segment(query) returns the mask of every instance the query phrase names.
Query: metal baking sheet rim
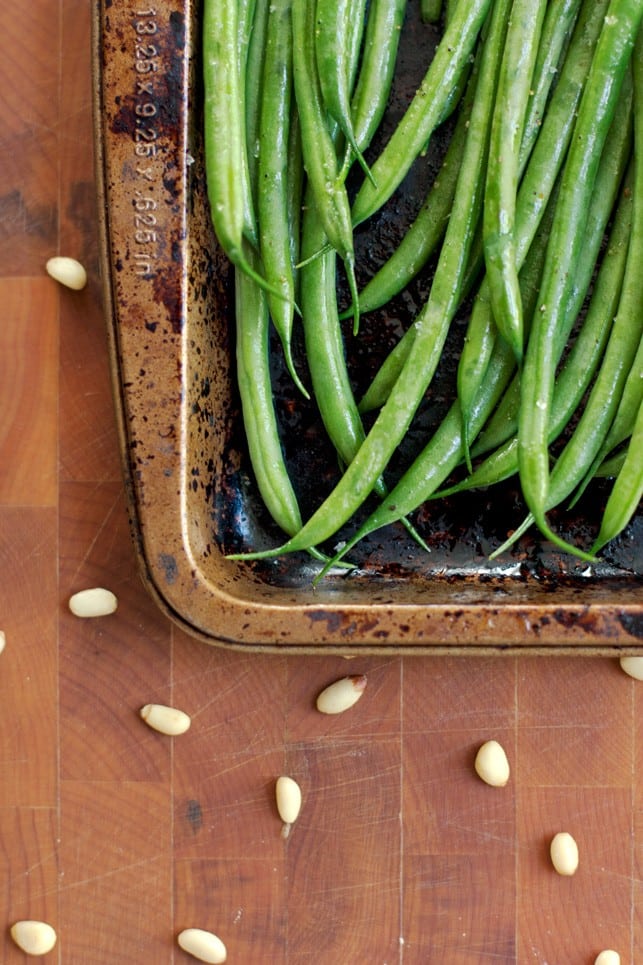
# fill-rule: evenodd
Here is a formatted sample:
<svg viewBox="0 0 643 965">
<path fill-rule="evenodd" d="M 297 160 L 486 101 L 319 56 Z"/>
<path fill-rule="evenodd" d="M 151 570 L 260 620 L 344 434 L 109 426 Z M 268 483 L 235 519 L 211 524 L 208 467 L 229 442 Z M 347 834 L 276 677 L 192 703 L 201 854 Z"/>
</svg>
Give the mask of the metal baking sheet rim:
<svg viewBox="0 0 643 965">
<path fill-rule="evenodd" d="M 180 448 L 168 447 L 165 464 L 138 464 L 132 453 L 131 420 L 147 405 L 158 409 L 159 399 L 146 391 L 145 384 L 155 384 L 148 371 L 136 378 L 137 330 L 124 315 L 124 305 L 120 302 L 114 254 L 120 228 L 114 206 L 123 184 L 114 174 L 116 133 L 108 130 L 109 113 L 105 97 L 106 74 L 115 68 L 104 46 L 105 17 L 111 18 L 111 28 L 120 39 L 120 56 L 129 57 L 156 21 L 139 17 L 174 15 L 173 31 L 187 6 L 165 1 L 144 10 L 107 2 L 93 8 L 93 83 L 96 172 L 103 289 L 113 393 L 133 541 L 143 582 L 161 610 L 183 631 L 209 644 L 247 651 L 317 654 L 509 655 L 524 654 L 617 656 L 643 654 L 643 605 L 634 587 L 627 589 L 627 600 L 571 603 L 555 590 L 534 600 L 498 603 L 491 599 L 463 602 L 452 588 L 444 601 L 423 604 L 402 602 L 404 587 L 378 588 L 378 599 L 358 603 L 336 602 L 324 593 L 311 591 L 310 599 L 279 603 L 239 596 L 228 587 L 214 585 L 203 575 L 185 526 L 183 491 L 187 484 L 183 478 L 173 501 L 167 478 L 184 468 Z M 181 385 L 178 393 L 161 401 L 173 413 L 175 429 L 185 416 Z M 177 144 L 175 161 L 185 187 L 188 163 L 178 155 L 186 147 L 187 119 L 183 116 L 183 144 Z M 180 333 L 165 340 L 170 359 L 176 362 L 185 348 Z M 165 502 L 148 504 L 143 495 L 148 487 L 164 494 Z M 151 356 L 146 361 L 167 371 L 167 360 Z M 187 72 L 182 75 L 184 104 L 188 103 Z M 159 539 L 155 526 L 162 518 L 166 535 Z M 122 39 L 131 30 L 131 50 Z M 472 592 L 485 595 L 483 586 Z"/>
</svg>

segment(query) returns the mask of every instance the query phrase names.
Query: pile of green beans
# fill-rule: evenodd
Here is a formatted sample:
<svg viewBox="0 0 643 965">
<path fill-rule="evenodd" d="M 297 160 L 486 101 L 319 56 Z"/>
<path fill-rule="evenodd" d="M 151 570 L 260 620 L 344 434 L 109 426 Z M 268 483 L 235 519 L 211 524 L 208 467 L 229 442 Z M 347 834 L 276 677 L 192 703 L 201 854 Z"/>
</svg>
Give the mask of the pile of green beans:
<svg viewBox="0 0 643 965">
<path fill-rule="evenodd" d="M 234 268 L 237 378 L 250 459 L 260 496 L 286 540 L 276 547 L 248 547 L 231 558 L 260 559 L 305 550 L 319 560 L 318 580 L 370 533 L 400 521 L 420 546 L 425 544 L 408 518 L 429 500 L 517 478 L 526 508 L 523 521 L 493 555 L 504 553 L 531 526 L 561 551 L 589 561 L 626 528 L 639 507 L 643 481 L 643 0 L 453 0 L 449 3 L 395 0 L 205 0 L 203 17 L 204 117 L 206 179 L 214 232 Z M 285 459 L 271 380 L 270 326 L 276 333 L 295 394 L 313 401 L 337 457 L 338 478 L 304 521 Z M 361 339 L 371 311 L 382 310 L 431 265 L 427 297 L 359 400 L 347 362 L 346 338 Z M 399 245 L 370 278 L 357 261 L 360 235 L 377 229 L 377 215 L 403 191 L 406 175 L 422 164 L 434 136 L 445 144 L 442 161 Z M 427 56 L 424 77 L 390 130 L 382 134 L 410 14 L 423 29 L 439 29 L 439 42 Z M 568 542 L 550 522 L 551 510 L 575 503 L 595 478 L 611 479 L 610 494 L 590 546 Z M 447 414 L 427 430 L 420 413 L 459 313 L 469 314 Z M 414 460 L 400 468 L 399 450 L 407 435 L 421 426 L 425 438 Z M 304 361 L 291 342 L 300 330 Z M 322 552 L 340 539 L 341 550 Z"/>
</svg>

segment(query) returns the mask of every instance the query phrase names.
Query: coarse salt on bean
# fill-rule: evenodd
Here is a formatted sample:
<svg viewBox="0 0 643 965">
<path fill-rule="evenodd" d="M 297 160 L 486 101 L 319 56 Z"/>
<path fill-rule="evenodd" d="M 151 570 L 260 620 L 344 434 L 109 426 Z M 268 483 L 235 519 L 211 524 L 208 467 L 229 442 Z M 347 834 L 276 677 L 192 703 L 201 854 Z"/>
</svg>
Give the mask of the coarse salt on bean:
<svg viewBox="0 0 643 965">
<path fill-rule="evenodd" d="M 74 615 L 83 618 L 90 618 L 108 615 L 116 611 L 118 603 L 116 596 L 109 590 L 100 587 L 96 587 L 80 591 L 72 595 L 69 600 L 69 608 Z"/>
</svg>

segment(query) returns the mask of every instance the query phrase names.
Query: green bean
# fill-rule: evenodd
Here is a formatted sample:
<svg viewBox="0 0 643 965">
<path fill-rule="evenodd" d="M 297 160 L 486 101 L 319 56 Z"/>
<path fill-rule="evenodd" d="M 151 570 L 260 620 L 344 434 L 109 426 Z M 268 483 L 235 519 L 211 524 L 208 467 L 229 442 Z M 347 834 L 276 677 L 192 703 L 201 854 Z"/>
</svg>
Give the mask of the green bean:
<svg viewBox="0 0 643 965">
<path fill-rule="evenodd" d="M 365 413 L 381 407 L 386 401 L 394 383 L 400 374 L 406 359 L 412 347 L 416 332 L 414 322 L 407 329 L 385 358 L 372 380 L 359 404 L 360 412 Z M 473 240 L 468 264 L 463 278 L 458 309 L 474 288 L 483 260 L 479 229 Z"/>
<path fill-rule="evenodd" d="M 298 274 L 296 268 L 300 258 L 301 226 L 304 183 L 304 173 L 301 143 L 301 131 L 298 112 L 293 104 L 291 115 L 289 135 L 287 169 L 289 173 L 287 184 L 287 194 L 286 201 L 288 228 L 288 234 L 290 242 L 290 260 L 293 267 L 295 290 L 295 303 L 297 303 Z"/>
<path fill-rule="evenodd" d="M 463 459 L 463 442 L 461 416 L 457 399 L 447 415 L 416 460 L 403 476 L 385 501 L 368 518 L 332 561 L 335 565 L 363 538 L 373 532 L 396 521 L 400 512 L 408 516 L 427 499 L 452 492 L 451 488 L 439 490 L 439 486 L 453 471 Z M 506 342 L 498 341 L 494 347 L 489 364 L 474 403 L 472 426 L 474 435 L 480 430 L 508 383 L 515 365 L 513 354 Z M 531 288 L 536 288 L 544 255 L 537 240 L 529 252 L 523 270 L 532 274 Z M 541 228 L 542 237 L 541 244 L 544 250 L 548 232 L 544 223 Z M 619 247 L 615 257 L 624 258 L 622 239 L 618 236 Z M 624 203 L 620 231 L 627 226 Z M 585 339 L 587 348 L 595 333 L 588 330 Z M 570 372 L 567 377 L 573 386 L 575 376 Z M 327 572 L 331 565 L 330 560 L 321 573 Z M 514 472 L 518 461 L 514 451 Z M 604 278 L 606 297 L 609 287 Z"/>
<path fill-rule="evenodd" d="M 313 390 L 326 430 L 343 463 L 350 462 L 364 438 L 363 427 L 355 404 L 344 357 L 344 349 L 337 310 L 336 283 L 336 252 L 331 248 L 324 250 L 325 236 L 313 206 L 307 203 L 305 207 L 302 238 L 302 254 L 307 264 L 301 270 L 301 307 L 307 359 Z M 316 258 L 308 260 L 309 255 L 322 249 L 322 254 Z"/>
<path fill-rule="evenodd" d="M 330 249 L 324 251 L 318 258 L 310 259 L 302 271 L 301 288 L 302 317 L 308 364 L 314 393 L 322 420 L 342 464 L 347 465 L 352 461 L 366 436 L 355 401 L 346 365 L 342 335 L 337 309 L 336 286 L 336 253 Z M 314 208 L 307 205 L 305 210 L 302 242 L 304 255 L 324 248 L 323 230 L 315 215 Z M 403 519 L 402 523 L 417 543 L 427 550 L 427 546 L 407 519 Z M 382 499 L 387 495 L 387 489 L 381 477 L 374 485 L 374 493 Z"/>
<path fill-rule="evenodd" d="M 313 197 L 307 197 L 303 213 L 302 251 L 304 266 L 301 270 L 301 286 L 302 318 L 308 365 L 314 393 L 323 423 L 343 466 L 351 462 L 365 437 L 364 430 L 354 397 L 346 364 L 336 293 L 336 252 L 329 246 L 315 208 Z M 358 45 L 355 43 L 347 65 L 348 75 L 352 78 L 358 59 Z M 404 519 L 402 523 L 415 541 L 426 550 L 427 546 L 409 522 Z M 381 477 L 375 482 L 374 490 L 376 495 L 383 497 L 388 493 Z M 339 125 L 335 123 L 329 127 L 332 138 L 339 140 Z M 320 251 L 319 257 L 311 257 Z"/>
<path fill-rule="evenodd" d="M 420 6 L 421 16 L 422 20 L 426 23 L 438 23 L 442 15 L 442 0 L 421 0 Z"/>
<path fill-rule="evenodd" d="M 606 229 L 619 193 L 623 194 L 623 178 L 631 153 L 632 142 L 631 133 L 631 84 L 628 79 L 599 166 L 595 187 L 589 206 L 583 249 L 583 256 L 573 281 L 564 321 L 556 335 L 556 365 L 560 359 L 591 282 L 594 268 L 600 253 Z M 516 432 L 520 395 L 520 379 L 518 374 L 471 451 L 475 456 L 494 449 Z M 621 206 L 628 203 L 627 193 L 622 200 Z"/>
<path fill-rule="evenodd" d="M 367 177 L 372 176 L 356 137 L 352 119 L 350 74 L 351 70 L 351 45 L 345 41 L 357 27 L 361 30 L 364 18 L 364 0 L 317 0 L 315 22 L 315 53 L 322 100 L 331 117 L 335 120 Z M 348 167 L 346 161 L 341 178 L 345 177 Z"/>
<path fill-rule="evenodd" d="M 522 491 L 528 506 L 541 532 L 558 546 L 563 542 L 548 527 L 545 507 L 548 501 L 550 484 L 548 438 L 555 365 L 555 333 L 560 323 L 582 247 L 588 200 L 591 196 L 603 146 L 608 134 L 643 12 L 641 0 L 611 0 L 581 102 L 563 178 L 546 260 L 539 299 L 540 307 L 534 317 L 523 368 L 518 430 L 519 471 Z"/>
<path fill-rule="evenodd" d="M 255 211 L 258 205 L 258 172 L 260 120 L 262 99 L 260 95 L 262 90 L 269 4 L 263 2 L 255 3 L 251 29 L 249 37 L 246 58 L 244 86 L 245 90 L 245 132 L 250 185 Z"/>
<path fill-rule="evenodd" d="M 359 325 L 359 301 L 355 276 L 355 260 L 350 208 L 347 192 L 338 170 L 335 144 L 326 122 L 315 58 L 315 6 L 313 0 L 300 0 L 292 7 L 294 85 L 301 126 L 305 168 L 314 194 L 316 208 L 329 242 L 338 253 L 344 263 L 354 308 L 354 331 Z"/>
<path fill-rule="evenodd" d="M 357 532 L 333 559 L 337 563 L 365 536 L 398 520 L 398 513 L 408 515 L 429 499 L 461 462 L 464 456 L 463 423 L 459 400 L 455 400 L 445 417 L 412 465 L 407 470 L 380 508 L 376 509 Z M 472 407 L 471 420 L 474 434 L 480 430 L 504 393 L 515 368 L 515 357 L 506 342 L 499 340 L 495 346 Z M 539 282 L 548 231 L 544 224 L 527 256 L 522 274 L 522 284 L 536 295 Z M 322 571 L 317 580 L 330 568 L 330 563 Z"/>
<path fill-rule="evenodd" d="M 457 306 L 474 233 L 479 219 L 488 146 L 488 126 L 483 122 L 488 110 L 488 88 L 495 85 L 497 62 L 492 46 L 485 48 L 476 98 L 479 102 L 474 109 L 452 212 L 428 301 L 421 311 L 414 345 L 386 403 L 336 487 L 295 536 L 277 549 L 241 555 L 245 558 L 256 558 L 285 553 L 323 542 L 345 523 L 368 496 L 387 465 L 399 442 L 403 437 L 434 374 L 450 323 Z M 500 2 L 494 9 L 493 15 L 500 23 L 505 13 Z"/>
<path fill-rule="evenodd" d="M 627 271 L 617 318 L 625 317 L 624 325 L 640 317 L 640 306 L 643 302 L 643 286 L 636 267 L 643 255 L 643 171 L 643 152 L 639 149 L 643 144 L 643 36 L 639 33 L 634 50 L 633 63 L 634 85 L 634 154 L 635 182 L 632 192 L 634 199 L 634 212 L 631 244 L 628 253 Z M 610 453 L 634 434 L 643 398 L 643 337 L 640 337 L 632 365 L 626 376 L 613 420 L 595 457 L 577 488 L 571 505 L 575 504 Z M 592 551 L 596 552 L 618 532 L 612 528 L 618 518 L 617 497 L 613 498 L 607 521 L 603 520 L 602 531 Z M 628 455 L 634 444 L 631 440 L 626 457 L 628 468 L 624 480 L 630 478 L 635 470 L 635 460 L 640 458 L 640 450 L 634 448 L 632 458 Z M 622 491 L 627 494 L 627 485 L 624 481 Z M 634 341 L 629 341 L 630 348 L 634 349 Z M 622 379 L 620 372 L 617 380 Z M 620 485 L 616 491 L 621 491 Z"/>
<path fill-rule="evenodd" d="M 643 461 L 641 457 L 643 450 L 643 404 L 640 404 L 630 443 L 622 466 L 614 483 L 602 517 L 599 533 L 592 548 L 592 553 L 596 553 L 623 530 L 633 516 L 640 503 L 643 492 Z"/>
<path fill-rule="evenodd" d="M 576 503 L 599 468 L 613 451 L 631 436 L 640 406 L 643 400 L 643 339 L 639 344 L 635 358 L 624 385 L 622 394 L 612 424 L 596 456 L 585 477 L 578 486 L 571 505 Z M 635 45 L 633 60 L 634 100 L 634 133 L 636 164 L 640 163 L 641 150 L 643 146 L 643 40 L 640 33 Z"/>
<path fill-rule="evenodd" d="M 268 349 L 269 317 L 265 291 L 246 271 L 235 270 L 235 299 L 237 380 L 242 407 L 243 422 L 251 464 L 259 492 L 266 508 L 274 521 L 286 534 L 295 534 L 301 528 L 301 517 L 297 499 L 285 464 L 273 400 Z M 312 546 L 306 550 L 316 560 L 324 562 L 329 558 Z M 250 249 L 247 253 L 248 262 L 256 255 Z"/>
<path fill-rule="evenodd" d="M 459 115 L 440 170 L 418 214 L 403 236 L 398 246 L 379 270 L 368 282 L 360 292 L 360 310 L 362 314 L 379 308 L 400 292 L 415 277 L 435 251 L 446 229 L 451 208 L 464 145 L 466 139 L 477 78 L 477 70 L 474 70 L 463 101 Z M 348 311 L 341 314 L 347 317 Z"/>
<path fill-rule="evenodd" d="M 637 412 L 643 399 L 643 342 L 641 342 L 631 369 L 624 386 L 622 396 L 613 422 L 606 438 L 604 457 L 631 435 Z"/>
<path fill-rule="evenodd" d="M 449 97 L 467 63 L 491 4 L 491 0 L 472 0 L 458 5 L 439 44 L 434 57 L 419 88 L 384 149 L 370 168 L 377 188 L 369 180 L 364 181 L 353 204 L 352 217 L 355 225 L 366 220 L 383 205 L 399 185 L 417 157 L 425 147 L 442 114 Z"/>
<path fill-rule="evenodd" d="M 615 478 L 622 468 L 626 455 L 624 451 L 619 452 L 605 460 L 598 466 L 594 473 L 594 478 Z"/>
<path fill-rule="evenodd" d="M 530 90 L 546 6 L 545 0 L 514 0 L 509 21 L 498 85 L 498 92 L 491 125 L 491 138 L 484 207 L 484 250 L 491 305 L 497 328 L 512 348 L 518 362 L 522 362 L 524 334 L 515 238 L 516 203 L 519 173 L 519 154 Z"/>
<path fill-rule="evenodd" d="M 446 24 L 452 19 L 454 15 L 455 9 L 457 5 L 460 0 L 445 0 L 445 18 Z"/>
<path fill-rule="evenodd" d="M 632 193 L 633 205 L 631 236 L 618 308 L 603 361 L 585 407 L 572 435 L 553 466 L 544 505 L 545 512 L 563 502 L 585 478 L 605 440 L 622 396 L 623 387 L 634 362 L 638 356 L 643 329 L 640 307 L 643 302 L 643 279 L 640 273 L 640 266 L 643 255 L 643 159 L 635 149 L 635 175 Z M 586 554 L 562 540 L 546 523 L 544 528 L 533 510 L 508 541 L 495 551 L 494 556 L 503 552 L 535 522 L 545 537 L 560 547 L 585 559 L 592 559 L 592 554 Z M 635 110 L 635 142 L 640 123 Z"/>
<path fill-rule="evenodd" d="M 324 567 L 315 579 L 316 583 L 334 565 L 338 564 L 354 547 L 362 539 L 379 529 L 387 526 L 410 514 L 429 498 L 433 492 L 451 473 L 463 459 L 462 417 L 457 398 L 424 448 L 387 497 L 369 516 L 356 532 Z M 484 376 L 472 413 L 472 423 L 478 430 L 486 419 L 506 386 L 515 366 L 515 361 L 512 351 L 506 343 L 500 341 L 495 348 Z"/>
<path fill-rule="evenodd" d="M 621 200 L 582 327 L 556 379 L 553 398 L 549 442 L 553 442 L 565 429 L 583 397 L 601 360 L 618 306 L 627 256 L 631 227 L 631 195 L 623 190 Z M 434 494 L 435 498 L 474 488 L 487 487 L 512 476 L 518 471 L 518 443 L 515 435 L 505 441 L 464 480 Z M 571 299 L 564 328 L 568 331 L 577 316 L 579 305 L 589 284 L 594 260 L 589 246 L 581 269 L 587 280 L 579 286 L 580 294 Z M 506 394 L 506 399 L 514 385 L 517 390 L 510 394 L 517 404 L 520 390 L 514 382 Z M 558 355 L 562 353 L 566 337 L 562 337 Z"/>
<path fill-rule="evenodd" d="M 519 152 L 518 172 L 522 175 L 533 145 L 538 136 L 554 80 L 564 62 L 565 47 L 569 44 L 571 31 L 578 16 L 581 0 L 561 0 L 563 2 L 549 5 L 545 15 L 534 71 L 534 76 L 527 109 Z"/>
<path fill-rule="evenodd" d="M 362 59 L 351 101 L 351 113 L 355 139 L 362 152 L 368 147 L 384 115 L 390 93 L 399 46 L 399 42 L 408 0 L 371 0 L 368 10 Z"/>
<path fill-rule="evenodd" d="M 521 266 L 547 204 L 552 189 L 564 160 L 571 137 L 577 109 L 591 64 L 595 47 L 610 0 L 584 0 L 559 79 L 542 124 L 541 131 L 527 166 L 519 191 L 516 212 L 517 266 Z M 468 436 L 468 415 L 497 336 L 497 332 L 491 308 L 488 284 L 485 279 L 474 304 L 457 374 L 458 393 L 464 420 L 466 458 L 470 467 Z"/>
<path fill-rule="evenodd" d="M 249 91 L 251 97 L 255 95 L 247 86 L 245 81 L 249 52 L 249 46 L 253 25 L 256 7 L 256 0 L 241 0 L 238 4 L 238 63 L 241 121 L 242 126 L 246 111 L 246 98 Z M 242 156 L 242 162 L 243 166 L 239 174 L 244 200 L 244 234 L 256 248 L 258 241 L 255 212 L 256 210 L 251 186 L 250 165 L 246 143 L 244 141 Z"/>
<path fill-rule="evenodd" d="M 631 242 L 618 312 L 614 321 L 603 363 L 581 417 L 570 439 L 555 463 L 551 473 L 550 485 L 545 506 L 545 512 L 561 504 L 586 477 L 609 429 L 636 346 L 643 333 L 643 320 L 633 307 L 643 301 L 643 282 L 636 283 L 632 275 L 633 263 L 639 264 L 643 251 L 639 243 L 637 257 L 632 257 L 633 246 Z M 589 562 L 595 562 L 594 548 L 588 553 L 564 540 L 546 524 L 542 526 L 535 514 L 531 511 L 507 540 L 491 554 L 491 559 L 501 555 L 535 523 L 546 538 L 561 549 Z M 632 233 L 634 241 L 637 232 L 633 225 Z M 634 457 L 640 460 L 640 449 Z"/>
<path fill-rule="evenodd" d="M 643 401 L 643 340 L 639 345 L 635 360 L 627 377 L 615 416 L 603 443 L 585 477 L 578 486 L 570 503 L 570 508 L 574 506 L 600 468 L 614 451 L 632 435 L 639 408 Z"/>
<path fill-rule="evenodd" d="M 251 462 L 260 494 L 272 518 L 286 534 L 295 532 L 301 527 L 301 519 L 296 497 L 285 466 L 277 425 L 270 376 L 268 348 L 269 316 L 265 293 L 245 271 L 235 271 L 235 309 L 237 333 L 237 378 L 242 405 L 243 420 Z"/>
<path fill-rule="evenodd" d="M 266 280 L 279 295 L 268 293 L 270 314 L 282 346 L 287 367 L 295 384 L 306 398 L 308 394 L 297 373 L 292 357 L 291 342 L 295 304 L 294 266 L 289 215 L 291 173 L 288 167 L 289 158 L 290 122 L 292 110 L 292 53 L 291 0 L 271 0 L 267 26 L 260 114 L 258 179 L 260 186 L 258 193 L 258 207 L 260 250 Z"/>
<path fill-rule="evenodd" d="M 246 237 L 253 245 L 256 241 L 256 226 L 248 224 L 247 215 L 252 191 L 247 180 L 248 162 L 246 151 L 244 103 L 239 57 L 241 47 L 238 13 L 238 5 L 230 0 L 206 0 L 203 16 L 203 68 L 205 93 L 204 126 L 207 189 L 213 227 L 219 243 L 231 262 L 243 270 L 265 289 L 270 288 L 258 267 L 251 263 L 246 256 L 243 241 Z"/>
<path fill-rule="evenodd" d="M 497 64 L 493 65 L 491 56 L 487 54 L 486 76 L 483 90 L 478 93 L 480 64 L 476 62 L 470 79 L 460 115 L 445 157 L 443 168 L 418 216 L 396 251 L 360 294 L 360 309 L 365 310 L 363 299 L 367 308 L 374 309 L 398 293 L 429 257 L 446 229 L 460 172 L 460 165 L 472 119 L 471 115 L 476 96 L 478 100 L 477 112 L 490 111 L 494 95 Z M 415 339 L 417 319 L 389 354 L 376 374 L 359 405 L 360 411 L 364 413 L 383 405 L 401 371 Z M 481 251 L 474 241 L 467 274 L 461 287 L 461 298 L 466 297 L 475 280 L 478 266 L 481 262 Z M 508 9 L 505 4 L 500 15 L 489 18 L 493 28 L 491 47 L 501 47 L 505 24 L 501 14 Z M 485 33 L 489 27 L 488 21 L 483 28 Z M 446 174 L 446 184 L 442 181 Z"/>
</svg>

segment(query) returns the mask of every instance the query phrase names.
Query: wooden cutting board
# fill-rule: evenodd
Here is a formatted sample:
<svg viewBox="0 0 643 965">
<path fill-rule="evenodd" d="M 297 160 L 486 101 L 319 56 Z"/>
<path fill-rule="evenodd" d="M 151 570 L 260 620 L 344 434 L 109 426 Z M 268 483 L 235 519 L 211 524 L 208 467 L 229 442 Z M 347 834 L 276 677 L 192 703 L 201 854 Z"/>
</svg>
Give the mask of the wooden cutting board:
<svg viewBox="0 0 643 965">
<path fill-rule="evenodd" d="M 643 687 L 622 673 L 617 661 L 598 658 L 358 658 L 257 655 L 210 648 L 175 629 L 149 599 L 139 578 L 128 530 L 112 404 L 100 293 L 92 150 L 89 24 L 91 4 L 82 0 L 40 0 L 23 13 L 11 4 L 1 5 L 0 270 L 0 623 L 7 645 L 0 657 L 0 960 L 8 965 L 25 961 L 8 936 L 15 919 L 42 918 L 57 927 L 58 945 L 44 960 L 69 965 L 122 965 L 190 962 L 175 944 L 177 931 L 192 926 L 213 930 L 225 940 L 230 963 L 319 963 L 435 965 L 591 965 L 600 949 L 612 947 L 630 964 L 643 962 L 641 721 Z M 323 717 L 313 703 L 323 685 L 348 673 L 367 673 L 368 684 L 361 702 L 341 717 Z M 492 737 L 503 743 L 513 770 L 506 788 L 488 788 L 472 769 L 477 745 Z M 93 621 L 78 621 L 66 607 L 71 592 L 94 585 L 108 586 L 120 599 L 116 615 Z M 192 715 L 190 731 L 172 740 L 147 729 L 137 714 L 145 702 L 171 703 Z M 274 780 L 284 772 L 299 780 L 304 795 L 301 817 L 285 841 L 274 803 Z M 43 272 L 47 257 L 69 253 L 87 264 L 90 284 L 80 293 L 60 289 Z M 549 839 L 563 829 L 578 840 L 581 866 L 573 878 L 562 878 L 551 869 Z"/>
</svg>

